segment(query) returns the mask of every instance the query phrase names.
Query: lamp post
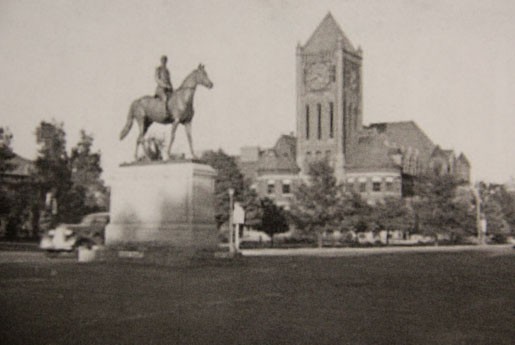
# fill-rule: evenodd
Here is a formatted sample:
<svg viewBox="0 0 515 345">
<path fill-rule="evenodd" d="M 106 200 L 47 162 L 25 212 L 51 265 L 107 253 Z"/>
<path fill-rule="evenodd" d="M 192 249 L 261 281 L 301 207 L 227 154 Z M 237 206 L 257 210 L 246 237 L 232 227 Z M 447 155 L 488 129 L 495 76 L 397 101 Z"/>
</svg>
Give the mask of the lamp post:
<svg viewBox="0 0 515 345">
<path fill-rule="evenodd" d="M 228 189 L 229 199 L 229 249 L 230 253 L 234 253 L 235 251 L 234 240 L 233 219 L 233 209 L 234 201 L 233 199 L 234 195 L 234 191 L 233 187 Z"/>
</svg>

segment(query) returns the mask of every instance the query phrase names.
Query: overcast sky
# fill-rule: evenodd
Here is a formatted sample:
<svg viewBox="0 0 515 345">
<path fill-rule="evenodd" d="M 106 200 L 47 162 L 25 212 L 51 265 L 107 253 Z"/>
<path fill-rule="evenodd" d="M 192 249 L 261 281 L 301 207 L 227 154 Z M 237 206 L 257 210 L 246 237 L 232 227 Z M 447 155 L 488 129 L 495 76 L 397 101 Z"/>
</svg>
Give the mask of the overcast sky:
<svg viewBox="0 0 515 345">
<path fill-rule="evenodd" d="M 195 100 L 196 113 L 193 122 L 194 143 L 198 150 L 221 148 L 235 155 L 245 145 L 272 146 L 280 134 L 295 131 L 295 49 L 297 42 L 305 43 L 327 12 L 331 12 L 353 44 L 363 48 L 364 123 L 415 120 L 434 142 L 467 155 L 472 163 L 474 178 L 505 183 L 515 170 L 515 1 L 398 0 L 382 1 L 363 0 L 307 1 L 224 0 L 210 1 L 193 0 L 119 1 L 90 0 L 78 1 L 46 1 L 0 0 L 0 125 L 9 126 L 14 135 L 13 146 L 16 152 L 31 159 L 36 157 L 35 129 L 40 121 L 54 118 L 65 123 L 69 148 L 76 143 L 80 129 L 93 133 L 96 149 L 101 150 L 107 180 L 119 163 L 131 160 L 137 131 L 133 128 L 129 136 L 121 142 L 117 139 L 132 100 L 155 91 L 154 71 L 162 54 L 168 54 L 173 85 L 178 86 L 186 75 L 202 61 L 215 87 L 211 90 L 199 87 Z M 184 131 L 180 127 L 174 152 L 186 151 L 187 146 Z M 149 131 L 155 135 L 169 134 L 169 127 L 157 125 Z"/>
</svg>

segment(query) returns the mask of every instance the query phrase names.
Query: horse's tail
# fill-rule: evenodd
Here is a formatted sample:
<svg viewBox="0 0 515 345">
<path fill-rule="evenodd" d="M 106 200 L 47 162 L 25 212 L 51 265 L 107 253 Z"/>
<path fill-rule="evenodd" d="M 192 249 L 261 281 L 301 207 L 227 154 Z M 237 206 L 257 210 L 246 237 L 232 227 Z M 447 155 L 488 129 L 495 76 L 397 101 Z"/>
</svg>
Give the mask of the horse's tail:
<svg viewBox="0 0 515 345">
<path fill-rule="evenodd" d="M 129 132 L 131 129 L 133 122 L 134 119 L 133 112 L 134 103 L 132 103 L 129 112 L 127 116 L 127 120 L 125 125 L 120 134 L 120 140 L 123 140 Z"/>
</svg>

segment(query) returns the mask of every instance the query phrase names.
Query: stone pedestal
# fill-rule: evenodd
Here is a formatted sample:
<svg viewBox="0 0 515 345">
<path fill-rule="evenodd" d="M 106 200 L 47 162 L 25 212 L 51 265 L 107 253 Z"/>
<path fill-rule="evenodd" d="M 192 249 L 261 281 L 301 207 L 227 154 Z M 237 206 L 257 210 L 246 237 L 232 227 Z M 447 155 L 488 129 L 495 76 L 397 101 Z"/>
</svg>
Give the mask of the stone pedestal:
<svg viewBox="0 0 515 345">
<path fill-rule="evenodd" d="M 111 191 L 110 224 L 106 227 L 106 246 L 122 247 L 126 245 L 143 245 L 176 248 L 180 251 L 186 251 L 213 248 L 218 244 L 214 210 L 214 180 L 216 173 L 211 167 L 196 161 L 185 160 L 177 161 L 125 164 L 120 166 L 113 180 Z"/>
</svg>

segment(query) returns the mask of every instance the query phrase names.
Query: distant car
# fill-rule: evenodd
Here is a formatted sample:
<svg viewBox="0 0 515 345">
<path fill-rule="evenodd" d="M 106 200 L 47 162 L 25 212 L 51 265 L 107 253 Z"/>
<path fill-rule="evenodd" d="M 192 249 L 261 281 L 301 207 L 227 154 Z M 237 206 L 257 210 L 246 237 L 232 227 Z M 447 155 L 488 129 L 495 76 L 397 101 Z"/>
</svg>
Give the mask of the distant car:
<svg viewBox="0 0 515 345">
<path fill-rule="evenodd" d="M 86 215 L 79 224 L 60 224 L 54 229 L 50 230 L 43 235 L 40 242 L 40 248 L 49 252 L 72 251 L 81 246 L 87 246 L 100 245 L 104 243 L 105 235 L 105 228 L 109 221 L 109 213 L 105 212 L 100 213 L 95 213 Z"/>
</svg>

